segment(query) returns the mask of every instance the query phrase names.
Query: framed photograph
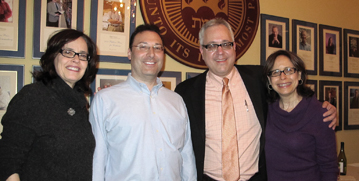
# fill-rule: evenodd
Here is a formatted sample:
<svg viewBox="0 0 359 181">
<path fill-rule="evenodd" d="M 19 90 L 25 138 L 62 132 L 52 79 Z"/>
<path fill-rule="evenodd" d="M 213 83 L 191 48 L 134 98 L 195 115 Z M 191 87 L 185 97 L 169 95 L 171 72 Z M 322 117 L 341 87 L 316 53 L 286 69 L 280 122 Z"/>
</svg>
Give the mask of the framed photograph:
<svg viewBox="0 0 359 181">
<path fill-rule="evenodd" d="M 127 70 L 109 69 L 98 69 L 98 71 L 95 79 L 90 86 L 93 92 L 96 92 L 100 89 L 109 87 L 117 84 L 126 80 L 127 78 L 128 73 L 132 72 L 130 71 L 132 70 Z"/>
<path fill-rule="evenodd" d="M 312 89 L 315 93 L 317 98 L 318 98 L 317 89 L 317 80 L 311 80 L 307 79 L 307 81 L 306 85 Z"/>
<path fill-rule="evenodd" d="M 32 68 L 32 72 L 38 71 L 42 70 L 41 66 L 37 65 L 33 65 Z M 36 81 L 33 76 L 32 78 L 32 83 L 35 83 Z"/>
<path fill-rule="evenodd" d="M 292 46 L 293 52 L 297 54 L 304 62 L 306 66 L 307 73 L 311 75 L 317 75 L 317 24 L 314 23 L 297 20 L 292 20 Z"/>
<path fill-rule="evenodd" d="M 320 59 L 319 63 L 320 69 L 320 75 L 332 76 L 336 76 L 341 77 L 342 75 L 342 50 L 341 52 L 342 46 L 342 29 L 337 27 L 330 26 L 324 25 L 319 25 L 319 37 Z"/>
<path fill-rule="evenodd" d="M 127 75 L 131 72 L 131 70 L 127 70 L 109 69 L 99 69 L 97 73 L 95 81 L 91 84 L 91 87 L 92 91 L 96 91 L 96 92 L 101 88 L 106 88 L 117 84 L 126 80 L 127 79 Z M 180 83 L 181 81 L 181 72 L 164 71 L 159 73 L 159 76 L 164 86 L 165 87 L 169 89 L 174 91 L 176 85 Z"/>
<path fill-rule="evenodd" d="M 5 113 L 8 105 L 10 101 L 17 92 L 19 92 L 24 85 L 24 66 L 22 65 L 8 65 L 0 64 L 0 120 Z M 2 126 L 0 123 L 0 134 L 2 131 Z"/>
<path fill-rule="evenodd" d="M 97 44 L 100 61 L 109 62 L 129 63 L 127 56 L 130 35 L 134 31 L 135 27 L 135 5 L 136 1 L 128 0 L 117 1 L 107 0 L 91 0 L 91 18 L 90 29 L 91 27 L 90 35 L 93 41 Z"/>
<path fill-rule="evenodd" d="M 22 88 L 24 83 L 23 80 L 24 78 L 23 73 L 24 67 L 21 65 L 5 65 L 1 64 L 0 67 L 0 112 L 4 111 L 5 112 L 10 101 L 15 94 Z"/>
<path fill-rule="evenodd" d="M 33 38 L 34 36 L 33 45 L 33 58 L 40 58 L 45 51 L 47 47 L 47 41 L 49 37 L 57 31 L 68 28 L 76 29 L 83 32 L 83 20 L 84 10 L 83 8 L 84 4 L 84 0 L 62 0 L 61 2 L 53 0 L 34 0 L 34 31 Z"/>
<path fill-rule="evenodd" d="M 264 65 L 268 56 L 272 54 L 274 52 L 281 49 L 289 50 L 289 20 L 290 19 L 281 17 L 264 14 L 261 14 L 261 64 Z"/>
<path fill-rule="evenodd" d="M 345 86 L 344 93 L 344 107 L 345 111 L 344 116 L 344 130 L 346 130 L 359 129 L 359 82 L 344 82 L 344 88 Z"/>
<path fill-rule="evenodd" d="M 359 31 L 354 30 L 344 29 L 344 76 L 347 77 L 354 77 L 359 78 L 359 49 L 358 51 L 359 45 Z"/>
<path fill-rule="evenodd" d="M 202 73 L 187 72 L 186 75 L 186 79 L 192 78 L 197 76 Z"/>
<path fill-rule="evenodd" d="M 6 57 L 25 58 L 25 27 L 26 5 L 26 0 L 20 0 L 16 1 L 12 0 L 5 0 L 3 1 L 5 9 L 0 11 L 4 12 L 4 17 L 0 17 L 0 57 Z"/>
<path fill-rule="evenodd" d="M 337 114 L 339 117 L 338 121 L 337 122 L 336 131 L 341 130 L 342 130 L 342 82 L 340 81 L 319 81 L 319 86 L 320 92 L 319 90 L 320 95 L 319 96 L 319 100 L 326 101 L 327 101 L 337 108 Z"/>
</svg>

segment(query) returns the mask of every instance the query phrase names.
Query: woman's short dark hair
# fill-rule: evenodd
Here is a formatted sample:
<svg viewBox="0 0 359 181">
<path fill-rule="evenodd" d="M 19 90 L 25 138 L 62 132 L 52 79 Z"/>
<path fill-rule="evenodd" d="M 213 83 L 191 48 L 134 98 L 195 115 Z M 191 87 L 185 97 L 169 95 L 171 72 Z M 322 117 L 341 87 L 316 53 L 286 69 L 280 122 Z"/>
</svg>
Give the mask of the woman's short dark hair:
<svg viewBox="0 0 359 181">
<path fill-rule="evenodd" d="M 297 56 L 296 54 L 289 51 L 284 50 L 280 50 L 275 52 L 269 56 L 264 67 L 263 78 L 267 85 L 267 89 L 269 86 L 269 82 L 267 77 L 269 73 L 272 69 L 274 65 L 275 61 L 277 57 L 282 55 L 288 57 L 291 62 L 297 70 L 299 72 L 301 72 L 301 79 L 303 82 L 302 84 L 298 84 L 297 88 L 297 92 L 300 96 L 305 97 L 311 97 L 314 93 L 314 91 L 309 88 L 306 84 L 307 80 L 307 72 L 305 68 L 305 65 L 302 59 Z M 279 97 L 278 93 L 273 90 L 268 89 L 268 95 L 269 93 L 268 100 L 270 102 L 275 102 Z"/>
<path fill-rule="evenodd" d="M 48 85 L 48 83 L 52 84 L 52 80 L 60 76 L 57 73 L 55 68 L 54 61 L 56 57 L 60 52 L 64 45 L 77 39 L 81 37 L 84 39 L 87 45 L 90 58 L 88 61 L 88 65 L 83 77 L 74 85 L 78 87 L 87 94 L 91 94 L 91 90 L 90 85 L 95 78 L 98 68 L 98 61 L 97 49 L 95 43 L 91 39 L 91 38 L 86 35 L 82 32 L 76 30 L 70 29 L 65 29 L 57 32 L 48 40 L 47 44 L 47 48 L 44 54 L 40 60 L 40 65 L 42 70 L 38 71 L 34 71 L 32 74 L 36 81 L 41 81 Z"/>
<path fill-rule="evenodd" d="M 138 26 L 137 26 L 135 30 L 132 34 L 130 38 L 129 47 L 132 51 L 133 42 L 135 37 L 138 33 L 141 33 L 145 31 L 151 31 L 156 33 L 160 36 L 162 43 L 164 43 L 163 38 L 160 33 L 160 32 L 159 28 L 155 25 L 151 24 L 143 24 Z"/>
</svg>

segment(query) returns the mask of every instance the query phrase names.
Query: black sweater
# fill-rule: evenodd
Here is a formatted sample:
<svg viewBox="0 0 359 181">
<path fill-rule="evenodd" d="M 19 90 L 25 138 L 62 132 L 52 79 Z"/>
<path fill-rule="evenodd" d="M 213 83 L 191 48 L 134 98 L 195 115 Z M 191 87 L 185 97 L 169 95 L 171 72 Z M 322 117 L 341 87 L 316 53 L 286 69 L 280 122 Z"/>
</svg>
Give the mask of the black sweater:
<svg viewBox="0 0 359 181">
<path fill-rule="evenodd" d="M 77 86 L 73 89 L 65 83 L 62 79 L 59 78 L 54 80 L 52 85 L 45 85 L 41 82 L 34 83 L 26 86 L 12 99 L 2 120 L 3 128 L 2 138 L 0 141 L 0 181 L 5 180 L 14 173 L 19 173 L 21 181 L 32 180 L 57 180 L 61 181 L 78 180 L 92 180 L 92 164 L 95 141 L 88 118 L 88 111 L 86 107 L 87 102 L 83 92 L 77 91 Z M 75 113 L 72 117 L 68 112 L 69 108 L 75 109 Z"/>
</svg>

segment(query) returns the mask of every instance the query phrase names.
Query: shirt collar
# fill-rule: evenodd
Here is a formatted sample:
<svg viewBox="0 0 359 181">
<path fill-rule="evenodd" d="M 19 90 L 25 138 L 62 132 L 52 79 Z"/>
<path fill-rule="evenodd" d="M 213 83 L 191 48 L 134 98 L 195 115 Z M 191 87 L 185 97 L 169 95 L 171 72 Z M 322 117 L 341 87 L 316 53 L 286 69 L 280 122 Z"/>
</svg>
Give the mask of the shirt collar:
<svg viewBox="0 0 359 181">
<path fill-rule="evenodd" d="M 145 83 L 138 82 L 135 78 L 133 78 L 131 73 L 129 73 L 126 81 L 137 91 L 143 92 L 149 94 L 157 94 L 159 90 L 163 85 L 160 79 L 160 78 L 157 77 L 156 80 L 156 84 L 152 89 L 151 91 L 150 91 Z"/>
<path fill-rule="evenodd" d="M 223 78 L 221 77 L 216 75 L 210 71 L 208 71 L 207 76 L 207 81 L 210 81 L 210 83 L 215 84 L 217 85 L 215 86 L 221 86 L 222 88 L 223 84 L 223 80 L 222 82 Z M 232 80 L 236 70 L 235 71 L 236 67 L 235 69 L 234 65 L 230 73 L 226 76 L 229 80 L 229 85 L 233 82 L 230 80 Z"/>
</svg>

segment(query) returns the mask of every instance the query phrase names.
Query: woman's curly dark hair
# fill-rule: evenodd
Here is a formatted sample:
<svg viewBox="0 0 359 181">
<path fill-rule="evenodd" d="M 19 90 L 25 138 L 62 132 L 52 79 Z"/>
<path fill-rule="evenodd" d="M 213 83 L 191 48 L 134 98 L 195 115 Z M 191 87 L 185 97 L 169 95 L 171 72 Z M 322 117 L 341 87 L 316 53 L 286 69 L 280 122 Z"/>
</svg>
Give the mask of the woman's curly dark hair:
<svg viewBox="0 0 359 181">
<path fill-rule="evenodd" d="M 40 65 L 42 70 L 38 71 L 34 71 L 32 74 L 36 81 L 41 81 L 45 84 L 52 84 L 52 80 L 60 76 L 56 73 L 54 62 L 56 57 L 60 52 L 63 47 L 68 43 L 73 41 L 81 37 L 84 39 L 87 45 L 90 58 L 88 61 L 88 65 L 83 77 L 74 85 L 77 87 L 87 95 L 89 95 L 92 93 L 90 85 L 95 78 L 98 68 L 98 61 L 99 61 L 97 53 L 97 48 L 95 43 L 91 39 L 91 38 L 86 35 L 82 32 L 72 29 L 65 29 L 57 32 L 48 40 L 47 44 L 47 48 L 44 54 L 40 60 Z"/>
</svg>

